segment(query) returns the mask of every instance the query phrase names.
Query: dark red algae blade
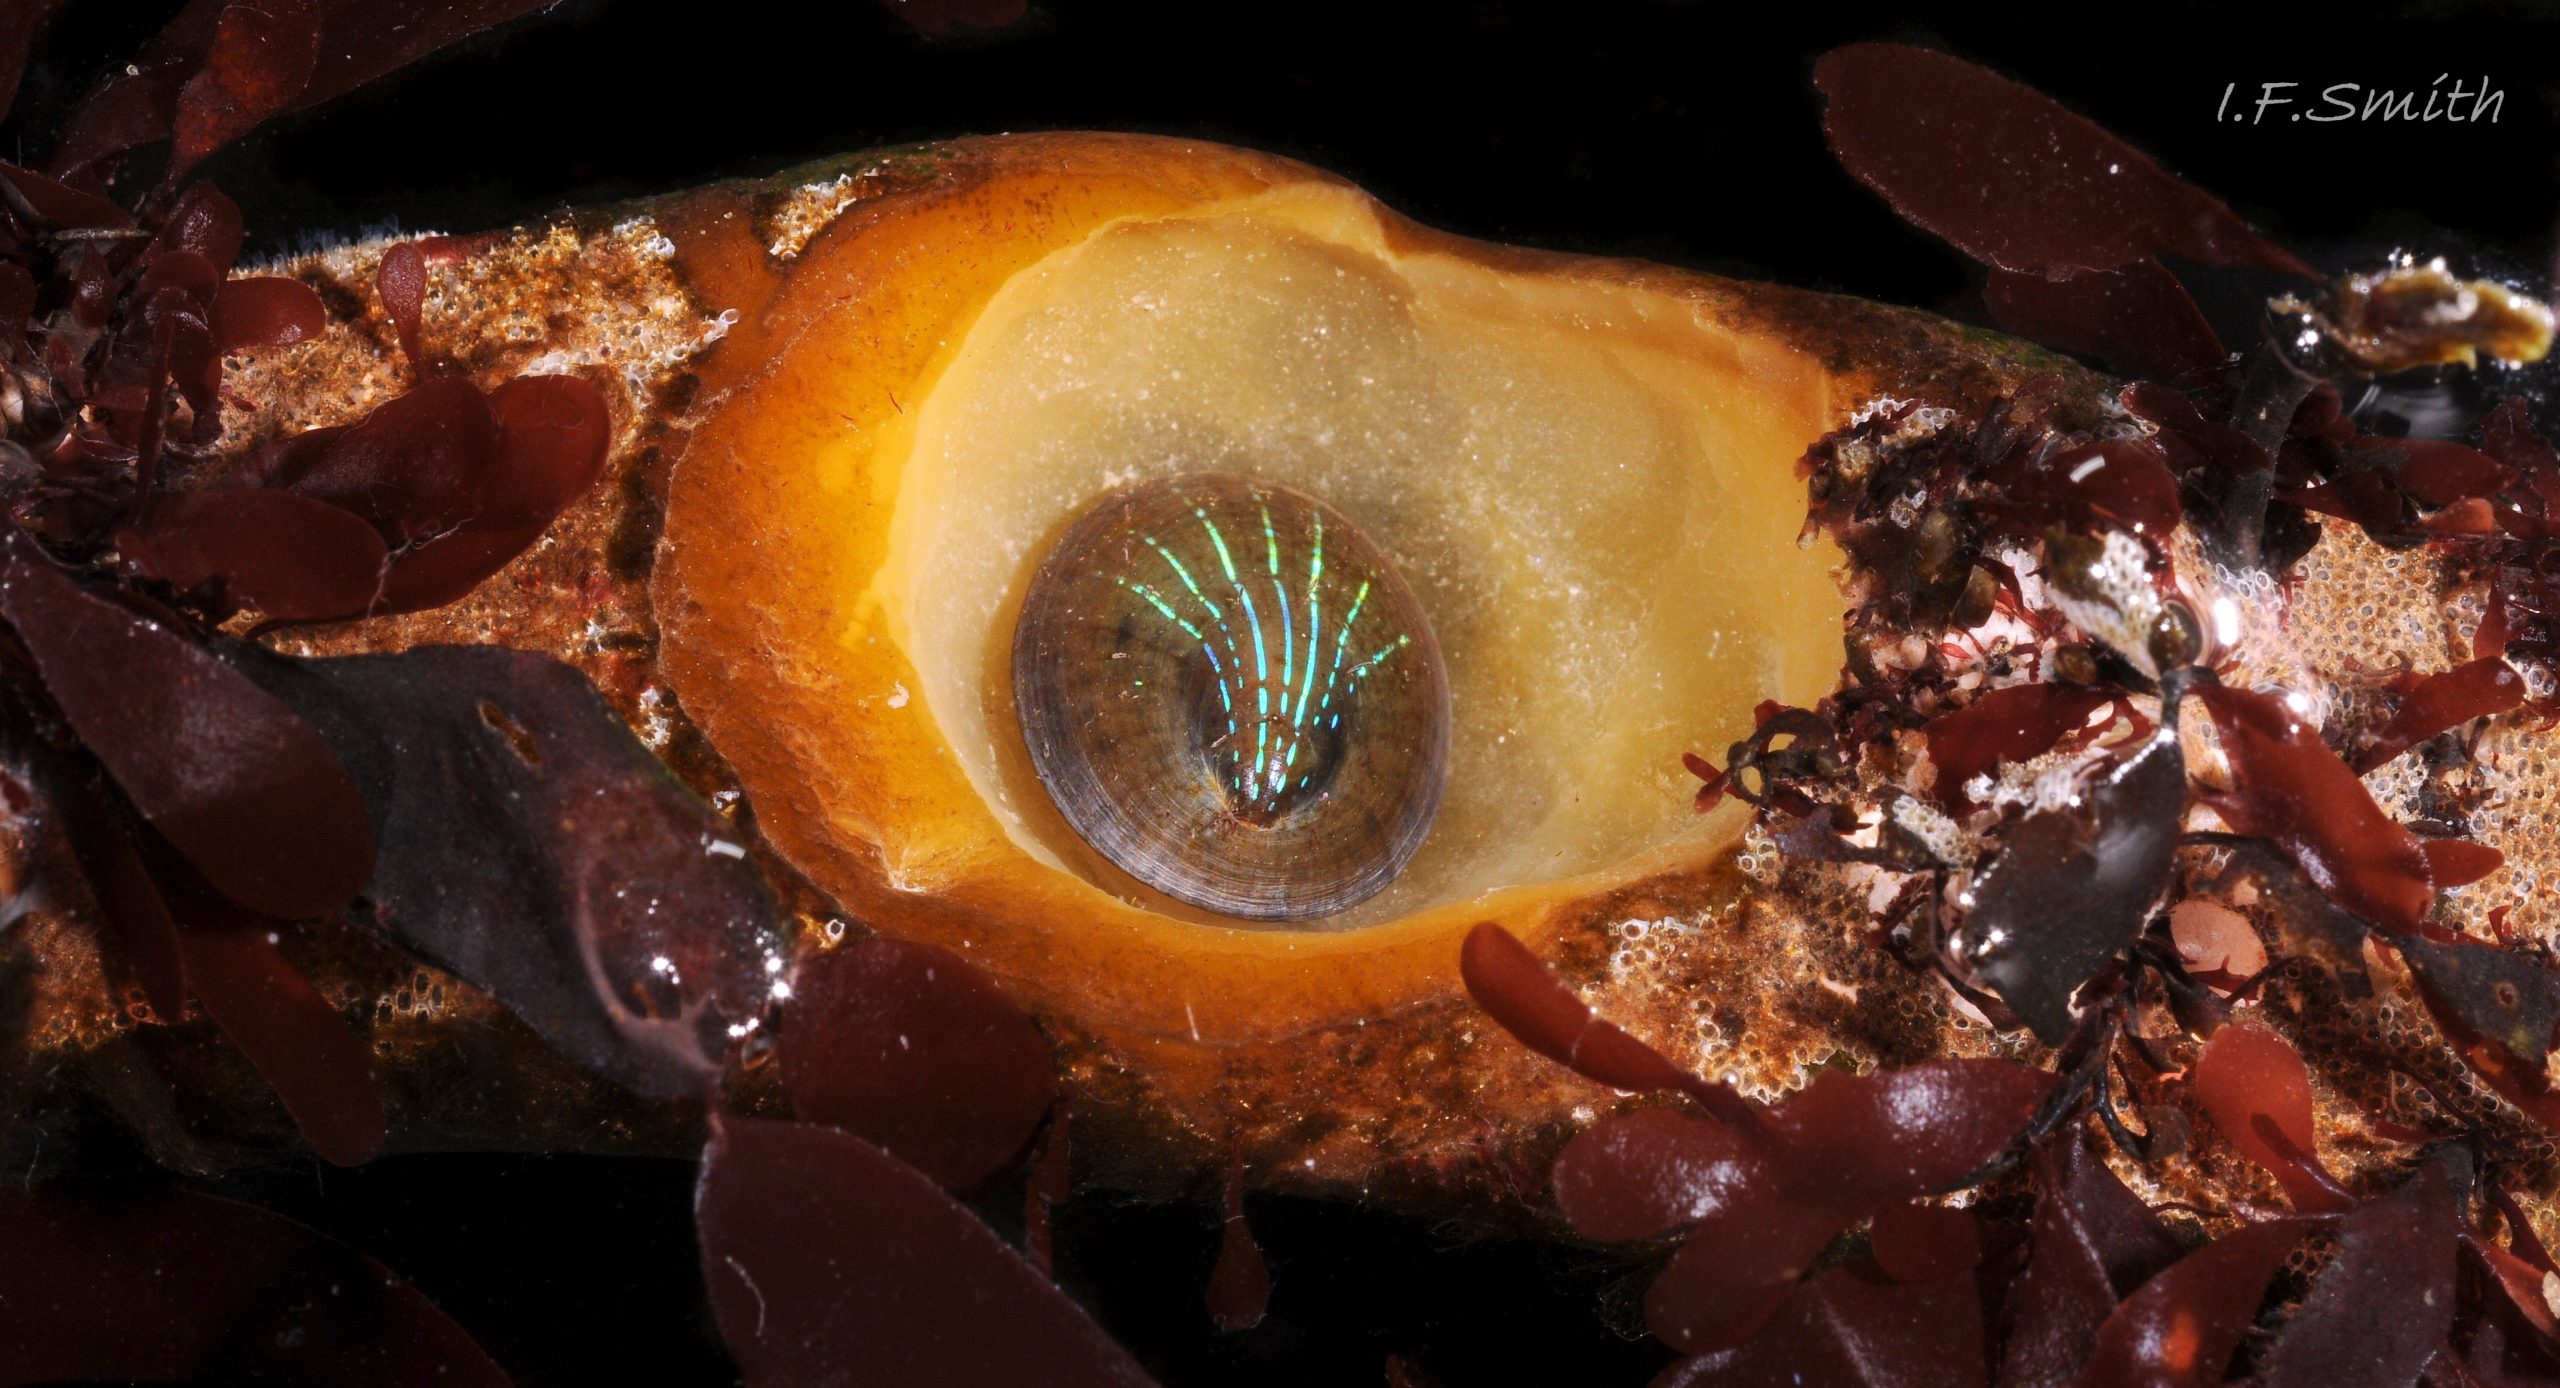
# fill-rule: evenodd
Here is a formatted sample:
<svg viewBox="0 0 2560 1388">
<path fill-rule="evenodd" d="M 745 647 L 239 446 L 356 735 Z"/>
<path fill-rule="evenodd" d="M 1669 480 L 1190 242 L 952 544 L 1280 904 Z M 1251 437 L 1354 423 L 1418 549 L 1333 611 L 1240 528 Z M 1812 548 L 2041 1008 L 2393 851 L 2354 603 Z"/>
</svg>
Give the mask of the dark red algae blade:
<svg viewBox="0 0 2560 1388">
<path fill-rule="evenodd" d="M 2183 1250 L 2148 1206 L 2122 1184 L 2076 1129 L 2059 1135 L 2035 1153 L 2036 1203 L 2029 1223 L 2029 1261 L 2008 1294 L 2008 1330 L 1998 1382 L 2001 1388 L 2036 1388 L 2066 1381 L 2089 1356 L 2100 1328 L 2123 1298 L 2178 1258 Z"/>
<path fill-rule="evenodd" d="M 422 321 L 426 266 L 424 252 L 415 241 L 403 241 L 387 249 L 377 267 L 376 294 L 395 327 L 396 336 L 413 371 L 424 372 L 427 366 L 422 346 Z"/>
<path fill-rule="evenodd" d="M 2434 898 L 2428 863 L 2415 837 L 2378 807 L 2357 776 L 2321 740 L 2318 733 L 2273 695 L 2207 683 L 2194 691 L 2213 717 L 2232 771 L 2233 789 L 2207 801 L 2237 832 L 2273 841 L 2288 851 L 2332 901 L 2393 932 L 2409 932 L 2422 920 Z"/>
<path fill-rule="evenodd" d="M 105 1199 L 12 1184 L 0 1192 L 0 1388 L 41 1383 L 156 1381 L 255 1383 L 325 1388 L 362 1384 L 391 1388 L 503 1388 L 510 1380 L 460 1327 L 380 1264 L 299 1224 L 247 1205 L 191 1192 L 163 1192 L 130 1199 Z"/>
<path fill-rule="evenodd" d="M 2282 1329 L 2269 1361 L 2265 1388 L 2401 1388 L 2413 1382 L 2452 1328 L 2456 1302 L 2457 1211 L 2442 1167 L 2430 1162 L 2406 1185 L 2357 1209 L 2340 1227 L 2338 1252 Z"/>
<path fill-rule="evenodd" d="M 1223 1332 L 1234 1333 L 1257 1327 L 1266 1315 L 1273 1282 L 1267 1261 L 1252 1233 L 1243 1208 L 1244 1172 L 1240 1157 L 1231 1161 L 1222 1183 L 1222 1230 L 1219 1250 L 1205 1292 L 1204 1303 L 1214 1324 Z"/>
<path fill-rule="evenodd" d="M 35 279 L 26 268 L 14 262 L 0 261 L 0 352 L 15 353 L 25 347 L 40 292 Z"/>
<path fill-rule="evenodd" d="M 810 956 L 799 967 L 780 1043 L 781 1076 L 797 1118 L 846 1128 L 881 1146 L 953 1190 L 965 1190 L 996 1174 L 1019 1158 L 1056 1096 L 1052 1051 L 1036 1027 L 983 973 L 956 955 L 932 945 L 873 938 Z"/>
<path fill-rule="evenodd" d="M 113 201 L 74 188 L 18 165 L 0 161 L 0 181 L 8 184 L 37 215 L 60 229 L 129 228 L 133 223 L 133 215 Z"/>
<path fill-rule="evenodd" d="M 2432 880 L 2438 889 L 2449 889 L 2469 885 L 2484 879 L 2504 865 L 2504 854 L 2498 849 L 2464 839 L 2447 838 L 2423 841 L 2421 847 L 2428 861 Z"/>
<path fill-rule="evenodd" d="M 353 616 L 365 612 L 380 591 L 389 554 L 378 532 L 365 520 L 329 502 L 278 490 L 225 488 L 175 493 L 156 498 L 118 539 L 119 549 L 136 572 L 184 591 L 218 578 L 227 600 L 278 621 L 294 622 Z"/>
<path fill-rule="evenodd" d="M 2219 1028 L 2198 1055 L 2188 1077 L 2190 1092 L 2211 1123 L 2244 1155 L 2276 1176 L 2296 1208 L 2307 1212 L 2344 1210 L 2353 1205 L 2316 1157 L 2313 1101 L 2308 1069 L 2291 1043 L 2264 1025 L 2243 1018 Z"/>
<path fill-rule="evenodd" d="M 2176 389 L 2153 382 L 2133 382 L 2118 394 L 2124 408 L 2158 427 L 2154 443 L 2166 455 L 2170 469 L 2181 477 L 2199 470 L 2220 478 L 2266 471 L 2272 466 L 2265 449 L 2247 434 L 2218 417 L 2209 418 L 2191 398 Z"/>
<path fill-rule="evenodd" d="M 206 156 L 293 105 L 309 85 L 318 58 L 320 41 L 316 0 L 261 0 L 256 4 L 226 4 L 216 20 L 214 38 L 199 69 L 180 87 L 173 125 L 174 154 L 169 176 L 173 181 Z"/>
<path fill-rule="evenodd" d="M 539 538 L 539 527 L 499 532 L 457 530 L 401 552 L 394 558 L 373 616 L 432 610 L 465 597 Z"/>
<path fill-rule="evenodd" d="M 2527 692 L 2523 678 L 2502 659 L 2491 655 L 2419 680 L 2405 697 L 2399 709 L 2355 765 L 2358 773 L 2367 773 L 2392 760 L 2410 747 L 2476 718 L 2493 716 L 2522 706 Z"/>
<path fill-rule="evenodd" d="M 496 459 L 474 519 L 462 529 L 436 537 L 396 556 L 377 611 L 421 611 L 460 599 L 534 543 L 563 509 L 586 492 L 601 474 L 610 442 L 610 418 L 601 393 L 586 381 L 564 376 L 515 377 L 488 398 L 499 425 Z"/>
<path fill-rule="evenodd" d="M 610 440 L 611 419 L 603 394 L 587 381 L 566 375 L 530 375 L 511 378 L 490 393 L 489 402 L 499 428 L 498 462 L 472 527 L 490 531 L 540 530 L 592 487 L 602 472 Z"/>
<path fill-rule="evenodd" d="M 1891 43 L 1859 43 L 1832 50 L 1816 63 L 1815 84 L 1829 99 L 1824 126 L 1834 151 L 1851 174 L 1883 196 L 1904 218 L 1942 237 L 1982 263 L 2021 273 L 2114 269 L 2165 251 L 2211 265 L 2256 266 L 2310 277 L 2310 267 L 2257 233 L 2221 202 L 2164 170 L 2148 156 L 2051 99 L 1971 63 L 1923 48 Z"/>
<path fill-rule="evenodd" d="M 2052 1073 L 1999 1059 L 1949 1059 L 1929 1061 L 1864 1075 L 1827 1071 L 1771 1112 L 1773 1142 L 1790 1173 L 1821 1188 L 1830 1199 L 1856 1202 L 1868 1210 L 1935 1192 L 1971 1174 L 2000 1155 L 2028 1123 L 2058 1081 Z"/>
<path fill-rule="evenodd" d="M 1605 1205 L 1610 1217 L 1636 1227 L 1652 1208 L 1674 1208 L 1686 1198 L 1702 1208 L 1688 1242 L 1648 1289 L 1647 1323 L 1657 1336 L 1688 1353 L 1711 1354 L 1745 1343 L 1776 1310 L 1831 1239 L 1857 1220 L 1945 1188 L 1997 1158 L 2026 1126 L 2056 1081 L 2053 1075 L 2000 1060 L 1949 1060 L 1861 1076 L 1830 1071 L 1768 1113 L 1763 1161 L 1698 1161 L 1694 1148 L 1677 1174 L 1690 1182 L 1657 1195 L 1615 1194 Z M 1639 1164 L 1661 1150 L 1628 1143 L 1614 1179 L 1623 1185 L 1659 1182 L 1667 1172 Z M 1585 1178 L 1609 1178 L 1592 1166 L 1616 1154 L 1597 1146 L 1584 1155 Z"/>
<path fill-rule="evenodd" d="M 362 922 L 487 991 L 566 1054 L 636 1092 L 655 1098 L 696 1097 L 716 1080 L 728 1051 L 773 1001 L 781 950 L 771 898 L 729 822 L 679 784 L 574 668 L 537 654 L 492 647 L 424 647 L 396 654 L 290 661 L 233 643 L 224 656 L 316 725 L 353 772 L 387 847 L 367 890 Z"/>
<path fill-rule="evenodd" d="M 2523 397 L 2510 395 L 2480 421 L 2481 450 L 2503 467 L 2534 483 L 2537 494 L 2547 502 L 2549 495 L 2547 484 L 2560 480 L 2560 450 L 2534 428 L 2531 406 Z"/>
<path fill-rule="evenodd" d="M 171 913 L 129 829 L 105 802 L 104 788 L 65 788 L 58 796 L 64 831 L 98 907 L 158 1020 L 172 1024 L 183 1016 L 186 998 L 184 965 Z"/>
<path fill-rule="evenodd" d="M 1841 1388 L 1980 1388 L 1986 1377 L 1983 1314 L 1975 1284 L 1969 1276 L 1901 1283 L 1855 1264 L 1832 1268 L 1802 1285 L 1761 1333 L 1740 1349 L 1684 1360 L 1655 1379 L 1652 1388 L 1803 1388 L 1808 1385 L 1837 1385 Z"/>
<path fill-rule="evenodd" d="M 1610 1022 L 1600 1018 L 1570 992 L 1522 942 L 1494 922 L 1483 922 L 1472 929 L 1462 945 L 1461 972 L 1471 998 L 1524 1045 L 1601 1084 L 1628 1091 L 1676 1091 L 1689 1093 L 1720 1118 L 1749 1126 L 1757 1112 L 1731 1088 L 1688 1072 Z"/>
<path fill-rule="evenodd" d="M 1646 1109 L 1608 1117 L 1573 1137 L 1552 1165 L 1551 1181 L 1560 1211 L 1579 1235 L 1600 1242 L 1639 1242 L 1700 1221 L 1772 1188 L 1776 1178 L 1761 1147 L 1734 1127 L 1673 1109 Z"/>
<path fill-rule="evenodd" d="M 1916 1282 L 1960 1276 L 1980 1264 L 1983 1254 L 1980 1222 L 1971 1210 L 1930 1205 L 1904 1204 L 1887 1207 L 1876 1215 L 1869 1232 L 1870 1250 L 1880 1271 L 1897 1281 Z"/>
<path fill-rule="evenodd" d="M 259 459 L 248 481 L 332 504 L 373 522 L 391 544 L 413 543 L 450 532 L 476 519 L 493 484 L 498 461 L 499 423 L 486 395 L 461 377 L 434 378 L 381 405 L 351 425 L 296 434 Z"/>
<path fill-rule="evenodd" d="M 1054 1277 L 1055 1263 L 1054 1211 L 1072 1195 L 1072 1108 L 1063 1104 L 1056 1106 L 1033 1163 L 1032 1173 L 1024 1187 L 1025 1254 L 1032 1266 L 1044 1276 Z"/>
<path fill-rule="evenodd" d="M 2042 94 L 1960 59 L 1906 44 L 1853 44 L 1824 54 L 1812 70 L 1812 82 L 1831 101 L 1822 126 L 1843 166 L 1908 220 L 1941 236 L 1983 264 L 2028 274 L 2120 267 L 2164 250 L 2206 264 L 2261 267 L 2309 277 L 2313 270 L 2256 232 L 2220 201 L 2158 166 L 2153 159 Z"/>
<path fill-rule="evenodd" d="M 1987 691 L 1962 708 L 1935 718 L 1922 730 L 1936 775 L 1929 794 L 1939 804 L 1954 811 L 1971 808 L 1963 788 L 1973 777 L 1990 774 L 2005 764 L 2039 757 L 2088 724 L 2092 714 L 2112 700 L 2108 693 L 2091 687 L 2038 682 Z"/>
<path fill-rule="evenodd" d="M 227 0 L 190 0 L 121 76 L 98 89 L 75 111 L 54 162 L 57 172 L 82 168 L 134 147 L 169 137 L 180 118 L 183 91 L 214 60 L 220 21 L 228 11 L 284 8 L 297 15 L 297 30 L 276 36 L 298 44 L 307 29 L 314 53 L 303 78 L 288 92 L 272 81 L 239 93 L 225 139 L 235 138 L 276 115 L 314 105 L 362 85 L 478 31 L 544 6 L 554 0 L 311 0 L 288 7 L 264 7 Z"/>
<path fill-rule="evenodd" d="M 2033 533 L 2058 524 L 2081 536 L 2118 528 L 2162 546 L 2183 516 L 2178 481 L 2166 463 L 2167 451 L 2148 443 L 2108 440 L 2082 444 L 2012 449 L 1980 474 L 1991 489 L 1982 508 L 2016 533 Z"/>
<path fill-rule="evenodd" d="M 340 1167 L 360 1165 L 378 1154 L 386 1136 L 385 1118 L 375 1080 L 371 1047 L 278 949 L 266 923 L 218 909 L 191 909 L 182 903 L 179 943 L 195 998 L 276 1093 L 315 1152 Z"/>
<path fill-rule="evenodd" d="M 163 237 L 156 240 L 138 285 L 138 293 L 146 302 L 165 290 L 180 290 L 180 302 L 199 312 L 206 310 L 224 272 L 206 254 L 185 247 L 168 245 L 165 232 Z"/>
<path fill-rule="evenodd" d="M 279 918 L 311 918 L 344 906 L 363 886 L 374 866 L 374 832 L 354 783 L 326 741 L 293 710 L 230 668 L 190 638 L 87 592 L 49 562 L 32 540 L 13 529 L 0 538 L 0 612 L 16 630 L 62 714 L 149 823 L 217 890 L 242 906 Z"/>
<path fill-rule="evenodd" d="M 2428 1388 L 2539 1388 L 2560 1381 L 2560 1351 L 2556 1351 L 2551 1313 L 2541 1294 L 2543 1271 L 2482 1240 L 2465 1239 L 2457 1285 L 2461 1288 L 2457 1331 L 2429 1365 L 2422 1383 Z"/>
<path fill-rule="evenodd" d="M 920 1388 L 1014 1388 L 1027 1383 L 1076 1388 L 1138 1388 L 1151 1378 L 1077 1306 L 929 1178 L 855 1135 L 827 1126 L 716 1116 L 695 1201 L 702 1265 L 716 1320 L 750 1388 L 871 1383 Z"/>
<path fill-rule="evenodd" d="M 312 430 L 288 439 L 259 456 L 243 480 L 343 508 L 370 522 L 392 551 L 387 573 L 363 611 L 379 614 L 425 610 L 461 598 L 537 540 L 559 513 L 590 488 L 601 473 L 610 444 L 611 418 L 601 392 L 583 380 L 566 376 L 517 377 L 487 395 L 459 377 L 434 377 L 346 426 Z"/>
<path fill-rule="evenodd" d="M 14 101 L 33 43 L 65 0 L 20 0 L 0 11 L 0 117 L 5 117 Z"/>
<path fill-rule="evenodd" d="M 2182 284 L 2155 260 L 2144 257 L 2112 269 L 2064 271 L 2049 276 L 1993 269 L 1984 288 L 1985 300 L 1995 322 L 2006 331 L 2060 350 L 2091 356 L 2121 375 L 2162 379 L 2199 378 L 2221 370 L 2228 359 L 2224 345 Z"/>
<path fill-rule="evenodd" d="M 2560 1030 L 2560 973 L 2540 959 L 2462 937 L 2442 944 L 2418 935 L 2398 942 L 2431 1011 L 2462 1030 L 2502 1047 L 2535 1072 L 2544 1068 L 2555 1032 Z"/>
<path fill-rule="evenodd" d="M 152 401 L 162 400 L 160 380 L 179 392 L 201 420 L 213 415 L 217 403 L 221 361 L 215 349 L 208 313 L 214 274 L 202 256 L 182 252 L 159 257 L 142 282 L 148 288 L 165 267 L 177 266 L 171 277 L 179 281 L 151 289 L 144 301 L 144 320 L 153 335 Z M 154 403 L 142 423 L 140 485 L 146 493 L 152 488 L 164 420 Z M 196 274 L 204 276 L 200 285 L 184 282 Z"/>
<path fill-rule="evenodd" d="M 242 217 L 236 203 L 209 182 L 197 182 L 186 187 L 173 202 L 153 242 L 154 258 L 170 250 L 187 250 L 203 257 L 220 272 L 227 273 L 235 264 L 246 239 Z"/>
<path fill-rule="evenodd" d="M 228 279 L 215 290 L 211 322 L 217 351 L 226 354 L 288 346 L 317 337 L 326 329 L 325 310 L 316 292 L 298 281 L 274 275 Z"/>
<path fill-rule="evenodd" d="M 2417 501 L 2431 507 L 2444 507 L 2466 499 L 2493 498 L 2509 480 L 2509 470 L 2482 451 L 2454 441 L 2403 439 L 2390 441 L 2385 445 L 2402 457 L 2394 480 Z"/>
<path fill-rule="evenodd" d="M 1741 1199 L 1708 1213 L 1649 1286 L 1644 1301 L 1646 1325 L 1656 1337 L 1685 1353 L 1710 1356 L 1750 1343 L 1795 1293 L 1801 1280 L 1829 1245 L 1861 1213 L 1853 1206 L 1825 1200 L 1819 1191 L 1795 1190 L 1780 1178 L 1741 1193 Z"/>
<path fill-rule="evenodd" d="M 2302 1237 L 2302 1228 L 2287 1222 L 2245 1226 L 2194 1251 L 2152 1278 L 2119 1305 L 2100 1328 L 2093 1352 L 2074 1381 L 2081 1388 L 2201 1388 L 2220 1383 L 2241 1337 L 2254 1320 L 2268 1282 Z"/>
<path fill-rule="evenodd" d="M 310 80 L 291 109 L 306 108 L 364 84 L 485 29 L 546 6 L 553 0 L 314 0 L 321 27 L 319 57 Z"/>
</svg>

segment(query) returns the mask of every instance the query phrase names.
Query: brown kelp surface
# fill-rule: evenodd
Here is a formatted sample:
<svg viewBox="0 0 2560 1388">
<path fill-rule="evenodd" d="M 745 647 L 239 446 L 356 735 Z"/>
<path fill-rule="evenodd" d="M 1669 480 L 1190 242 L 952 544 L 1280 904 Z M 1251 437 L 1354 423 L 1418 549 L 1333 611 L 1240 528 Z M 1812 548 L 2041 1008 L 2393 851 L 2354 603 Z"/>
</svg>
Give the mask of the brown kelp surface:
<svg viewBox="0 0 2560 1388">
<path fill-rule="evenodd" d="M 2057 369 L 1972 418 L 1886 401 L 1807 453 L 1814 522 L 1851 557 L 1852 655 L 1839 692 L 1809 708 L 1772 708 L 1721 758 L 1690 753 L 1702 807 L 1739 796 L 1757 815 L 1750 872 L 1934 1006 L 1962 1056 L 1839 1057 L 1780 1090 L 1671 1047 L 1656 1011 L 1617 1011 L 1588 952 L 1549 960 L 1491 925 L 1467 937 L 1461 968 L 1483 1023 L 1575 1075 L 1591 1111 L 1575 1130 L 1504 1148 L 1530 1219 L 1645 1264 L 1637 1321 L 1667 1349 L 1661 1383 L 2504 1383 L 2559 1375 L 2542 1130 L 2560 1120 L 2544 1071 L 2560 1005 L 2548 957 L 2454 894 L 2509 867 L 2467 788 L 2485 726 L 2535 728 L 2554 711 L 2529 672 L 2560 656 L 2559 461 L 2517 399 L 2462 441 L 2374 438 L 2343 408 L 2333 362 L 2287 356 L 2292 326 L 2230 357 L 2184 280 L 2231 267 L 2310 282 L 2309 266 L 2132 148 L 2024 88 L 1941 54 L 1861 44 L 1820 65 L 1834 146 L 1853 175 L 1987 268 L 1986 301 L 2004 326 L 2141 379 L 2095 402 Z M 286 654 L 345 618 L 438 611 L 478 592 L 594 492 L 648 397 L 591 364 L 518 373 L 440 357 L 428 284 L 487 246 L 432 237 L 388 247 L 359 302 L 285 276 L 237 276 L 238 214 L 188 171 L 225 142 L 530 6 L 306 4 L 197 4 L 65 122 L 62 149 L 40 170 L 0 165 L 0 354 L 12 403 L 0 466 L 0 779 L 16 866 L 0 968 L 82 959 L 127 1028 L 167 1037 L 208 1018 L 236 1065 L 171 1046 L 116 1114 L 179 1172 L 255 1159 L 228 1109 L 274 1109 L 263 1144 L 362 1164 L 433 1104 L 388 1074 L 378 992 L 445 987 L 485 994 L 478 1116 L 532 1146 L 588 1141 L 701 1151 L 695 1213 L 708 1307 L 748 1382 L 1148 1382 L 1147 1370 L 1053 1279 L 1082 1069 L 959 955 L 834 921 L 753 842 L 753 824 L 670 775 L 705 754 L 641 727 L 610 662 L 390 639 L 362 654 Z M 110 1197 L 48 1180 L 0 1201 L 12 1280 L 0 1294 L 0 1383 L 74 1378 L 504 1382 L 455 1322 L 365 1257 L 269 1213 L 182 1190 Z M 2479 597 L 2463 663 L 2378 677 L 2352 717 L 2318 718 L 2239 604 L 2281 604 L 2247 576 L 2321 551 L 2421 556 Z M 353 316 L 380 325 L 396 388 L 317 428 L 226 408 L 224 378 Z M 1195 1314 L 1244 1335 L 1287 1283 L 1248 1223 L 1242 1147 L 1211 1164 L 1220 1238 Z M 0 94 L 51 10 L 0 19 Z M 2381 1041 L 2322 1018 L 2408 1000 Z M 1005 22 L 1001 5 L 937 7 L 934 27 Z M 1389 1383 L 1428 1382 L 1429 1364 L 1390 1357 Z"/>
</svg>

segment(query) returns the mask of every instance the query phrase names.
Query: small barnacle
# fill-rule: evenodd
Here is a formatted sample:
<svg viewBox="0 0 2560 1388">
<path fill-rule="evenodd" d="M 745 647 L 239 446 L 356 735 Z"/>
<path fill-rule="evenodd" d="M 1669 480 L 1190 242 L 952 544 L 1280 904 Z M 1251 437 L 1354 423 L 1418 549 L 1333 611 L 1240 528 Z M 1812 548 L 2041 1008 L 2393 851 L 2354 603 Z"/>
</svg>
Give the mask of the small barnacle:
<svg viewBox="0 0 2560 1388">
<path fill-rule="evenodd" d="M 1975 857 L 1974 845 L 1959 825 L 1942 811 L 1920 799 L 1906 796 L 1893 800 L 1889 812 L 1892 822 L 1924 845 L 1934 860 L 1944 866 L 1961 869 L 1972 867 Z"/>
<path fill-rule="evenodd" d="M 2110 527 L 2093 537 L 2054 530 L 2047 534 L 2045 574 L 2056 609 L 2151 679 L 2192 658 L 2197 641 L 2194 618 L 2183 606 L 2164 599 L 2152 574 L 2150 552 L 2130 534 Z"/>
</svg>

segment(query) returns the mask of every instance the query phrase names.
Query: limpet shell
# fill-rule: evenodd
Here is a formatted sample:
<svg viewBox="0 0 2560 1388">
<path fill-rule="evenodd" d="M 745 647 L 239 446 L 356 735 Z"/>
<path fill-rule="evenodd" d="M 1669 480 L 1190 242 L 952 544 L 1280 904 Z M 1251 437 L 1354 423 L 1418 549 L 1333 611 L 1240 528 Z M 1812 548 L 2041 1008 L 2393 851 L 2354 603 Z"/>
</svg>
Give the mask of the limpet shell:
<svg viewBox="0 0 2560 1388">
<path fill-rule="evenodd" d="M 1227 473 L 1187 473 L 1118 490 L 1083 512 L 1053 547 L 1025 594 L 1012 645 L 1016 708 L 1033 768 L 1070 827 L 1114 865 L 1166 895 L 1227 917 L 1289 922 L 1331 915 L 1372 897 L 1402 870 L 1429 832 L 1448 775 L 1449 687 L 1425 612 L 1393 563 L 1345 516 L 1306 494 Z"/>
</svg>

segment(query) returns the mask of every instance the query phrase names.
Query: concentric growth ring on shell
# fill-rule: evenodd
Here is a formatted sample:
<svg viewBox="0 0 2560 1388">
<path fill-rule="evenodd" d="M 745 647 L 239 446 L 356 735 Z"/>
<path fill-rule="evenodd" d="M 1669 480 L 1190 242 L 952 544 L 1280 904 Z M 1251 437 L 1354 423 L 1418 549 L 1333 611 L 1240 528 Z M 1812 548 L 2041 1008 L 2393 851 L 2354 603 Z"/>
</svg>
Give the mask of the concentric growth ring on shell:
<svg viewBox="0 0 2560 1388">
<path fill-rule="evenodd" d="M 1447 780 L 1450 696 L 1439 650 L 1418 601 L 1391 561 L 1344 515 L 1303 493 L 1227 473 L 1177 475 L 1112 492 L 1081 513 L 1046 557 L 1025 594 L 1011 649 L 1015 704 L 1032 766 L 1067 824 L 1107 860 L 1149 887 L 1203 909 L 1248 920 L 1304 920 L 1338 913 L 1381 891 L 1403 868 L 1426 837 Z"/>
</svg>

